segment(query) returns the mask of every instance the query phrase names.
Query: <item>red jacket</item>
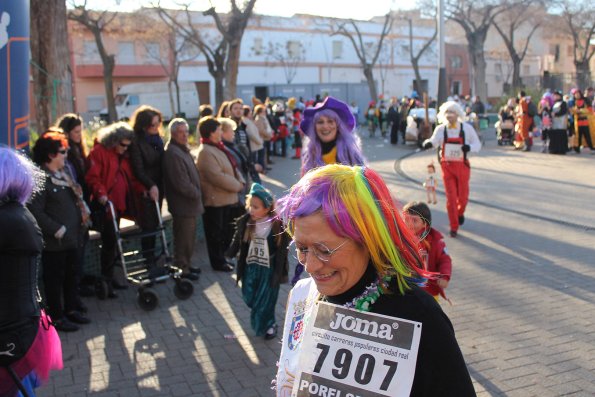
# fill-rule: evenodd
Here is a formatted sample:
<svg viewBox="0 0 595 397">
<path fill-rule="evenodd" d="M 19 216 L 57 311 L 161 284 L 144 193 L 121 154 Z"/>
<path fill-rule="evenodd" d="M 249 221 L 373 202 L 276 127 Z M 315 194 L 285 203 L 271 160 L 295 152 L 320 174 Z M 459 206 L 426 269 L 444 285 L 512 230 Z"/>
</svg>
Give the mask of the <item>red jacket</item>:
<svg viewBox="0 0 595 397">
<path fill-rule="evenodd" d="M 132 209 L 127 208 L 127 203 L 133 202 L 134 198 L 134 192 L 140 193 L 145 190 L 144 186 L 135 179 L 127 153 L 121 156 L 116 153 L 115 149 L 108 149 L 99 143 L 95 144 L 88 157 L 89 165 L 85 180 L 91 192 L 92 198 L 96 200 L 103 196 L 107 196 L 119 213 L 130 213 Z"/>
<path fill-rule="evenodd" d="M 421 242 L 422 248 L 429 252 L 427 266 L 428 266 L 427 271 L 438 273 L 440 278 L 444 278 L 450 281 L 452 269 L 452 261 L 447 251 L 445 242 L 441 233 L 433 228 L 430 228 L 430 231 L 423 241 Z M 428 280 L 427 285 L 422 289 L 434 296 L 441 294 L 444 298 L 444 293 L 437 284 L 436 280 Z"/>
</svg>

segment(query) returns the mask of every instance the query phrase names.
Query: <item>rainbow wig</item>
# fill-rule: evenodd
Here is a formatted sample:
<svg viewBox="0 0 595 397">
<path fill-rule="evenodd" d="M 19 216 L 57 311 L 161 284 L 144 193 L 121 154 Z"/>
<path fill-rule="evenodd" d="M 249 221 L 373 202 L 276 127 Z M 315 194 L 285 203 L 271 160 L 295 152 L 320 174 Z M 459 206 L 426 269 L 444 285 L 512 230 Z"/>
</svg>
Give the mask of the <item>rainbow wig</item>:
<svg viewBox="0 0 595 397">
<path fill-rule="evenodd" d="M 348 238 L 365 247 L 368 251 L 372 262 L 380 276 L 388 275 L 396 278 L 399 290 L 402 294 L 413 283 L 418 283 L 420 279 L 432 277 L 432 273 L 423 270 L 423 262 L 418 251 L 418 240 L 406 225 L 394 203 L 386 184 L 376 172 L 366 167 L 334 164 L 312 170 L 290 189 L 289 194 L 279 200 L 277 212 L 287 228 L 288 233 L 293 236 L 295 219 L 321 211 L 332 230 L 339 236 Z"/>
<path fill-rule="evenodd" d="M 338 163 L 349 165 L 365 165 L 365 159 L 361 150 L 359 139 L 352 129 L 348 127 L 346 122 L 341 119 L 336 112 L 330 109 L 324 109 L 315 113 L 313 121 L 304 132 L 308 139 L 306 148 L 302 155 L 302 166 L 301 170 L 302 176 L 311 169 L 326 165 L 322 159 L 322 150 L 319 138 L 316 133 L 316 123 L 321 116 L 329 117 L 335 120 L 337 127 L 337 135 L 336 142 Z"/>
</svg>

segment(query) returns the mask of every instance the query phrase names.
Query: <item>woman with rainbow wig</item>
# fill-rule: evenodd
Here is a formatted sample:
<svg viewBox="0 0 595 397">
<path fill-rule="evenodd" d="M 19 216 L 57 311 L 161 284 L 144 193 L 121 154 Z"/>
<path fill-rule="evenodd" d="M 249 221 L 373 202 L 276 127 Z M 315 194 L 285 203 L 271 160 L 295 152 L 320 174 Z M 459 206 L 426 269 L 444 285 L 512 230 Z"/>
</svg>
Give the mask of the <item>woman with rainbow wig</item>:
<svg viewBox="0 0 595 397">
<path fill-rule="evenodd" d="M 35 396 L 32 390 L 48 380 L 50 370 L 62 369 L 62 355 L 60 339 L 49 318 L 40 307 L 37 279 L 39 259 L 43 248 L 43 240 L 41 231 L 36 220 L 25 205 L 29 200 L 33 192 L 41 189 L 44 178 L 43 174 L 29 159 L 6 147 L 0 147 L 0 275 L 0 376 L 0 396 L 16 396 L 25 389 L 29 396 Z"/>
<path fill-rule="evenodd" d="M 308 138 L 305 151 L 303 151 L 301 172 L 302 176 L 311 169 L 329 164 L 364 165 L 365 159 L 361 151 L 358 138 L 354 132 L 356 121 L 347 104 L 328 95 L 325 100 L 313 107 L 305 109 L 300 127 L 302 131 Z"/>
<path fill-rule="evenodd" d="M 384 182 L 375 171 L 361 166 L 329 165 L 309 172 L 279 201 L 278 212 L 295 244 L 296 256 L 311 277 L 299 281 L 289 294 L 276 385 L 277 396 L 290 396 L 292 391 L 302 390 L 317 379 L 329 380 L 341 390 L 353 392 L 353 383 L 344 381 L 345 353 L 339 358 L 339 350 L 325 350 L 330 339 L 343 329 L 360 324 L 372 327 L 372 317 L 367 312 L 388 316 L 393 330 L 403 328 L 396 338 L 411 337 L 406 361 L 395 358 L 393 378 L 384 383 L 383 395 L 437 396 L 476 396 L 450 321 L 433 298 L 417 285 L 433 275 L 425 271 L 417 248 L 417 240 L 405 224 Z M 352 367 L 366 355 L 366 372 L 386 371 L 381 353 L 351 347 Z M 348 333 L 350 340 L 368 346 L 375 341 L 367 330 L 362 337 L 354 331 Z M 361 391 L 377 391 L 368 383 L 354 375 Z M 318 357 L 313 372 L 318 372 L 317 376 L 302 371 L 309 371 L 307 364 L 314 354 Z M 341 330 L 333 326 L 341 317 L 347 320 Z M 399 328 L 399 321 L 417 325 Z M 319 317 L 322 310 L 328 314 L 328 310 L 335 310 L 326 317 Z M 310 332 L 314 323 L 320 332 Z M 376 362 L 376 368 L 368 368 L 372 361 Z M 303 345 L 318 347 L 311 350 Z M 329 317 L 335 321 L 324 321 Z"/>
</svg>

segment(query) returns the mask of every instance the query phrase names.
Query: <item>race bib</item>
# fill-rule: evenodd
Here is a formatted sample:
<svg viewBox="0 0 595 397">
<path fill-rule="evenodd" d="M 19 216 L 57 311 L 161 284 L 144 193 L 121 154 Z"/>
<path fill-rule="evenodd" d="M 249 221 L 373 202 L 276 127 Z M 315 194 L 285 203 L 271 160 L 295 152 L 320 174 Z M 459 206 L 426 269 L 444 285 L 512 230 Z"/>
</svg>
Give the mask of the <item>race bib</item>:
<svg viewBox="0 0 595 397">
<path fill-rule="evenodd" d="M 460 144 L 456 144 L 446 143 L 444 146 L 443 158 L 447 161 L 463 161 L 464 159 L 464 154 L 462 150 L 462 145 Z"/>
<path fill-rule="evenodd" d="M 254 237 L 250 242 L 248 254 L 246 260 L 246 264 L 256 264 L 261 266 L 270 267 L 269 256 L 268 243 L 266 238 Z"/>
<path fill-rule="evenodd" d="M 422 323 L 371 313 L 362 312 L 323 302 L 318 302 L 313 309 L 312 319 L 307 323 L 304 333 L 298 367 L 302 371 L 297 373 L 292 392 L 292 397 L 327 396 L 356 397 L 409 396 L 413 382 L 422 328 Z"/>
</svg>

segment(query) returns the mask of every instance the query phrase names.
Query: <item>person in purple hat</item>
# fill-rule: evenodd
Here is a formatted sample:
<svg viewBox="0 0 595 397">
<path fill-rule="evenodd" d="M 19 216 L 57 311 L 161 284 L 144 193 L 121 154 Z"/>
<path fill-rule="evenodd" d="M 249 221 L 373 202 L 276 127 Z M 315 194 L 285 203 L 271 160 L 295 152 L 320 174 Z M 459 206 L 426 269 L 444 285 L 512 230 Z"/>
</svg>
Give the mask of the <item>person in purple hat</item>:
<svg viewBox="0 0 595 397">
<path fill-rule="evenodd" d="M 300 128 L 308 138 L 306 148 L 303 154 L 301 171 L 302 175 L 314 168 L 329 164 L 338 163 L 346 165 L 365 165 L 365 160 L 360 147 L 359 140 L 354 132 L 356 121 L 347 104 L 335 98 L 328 96 L 324 101 L 311 108 L 305 109 Z"/>
</svg>

